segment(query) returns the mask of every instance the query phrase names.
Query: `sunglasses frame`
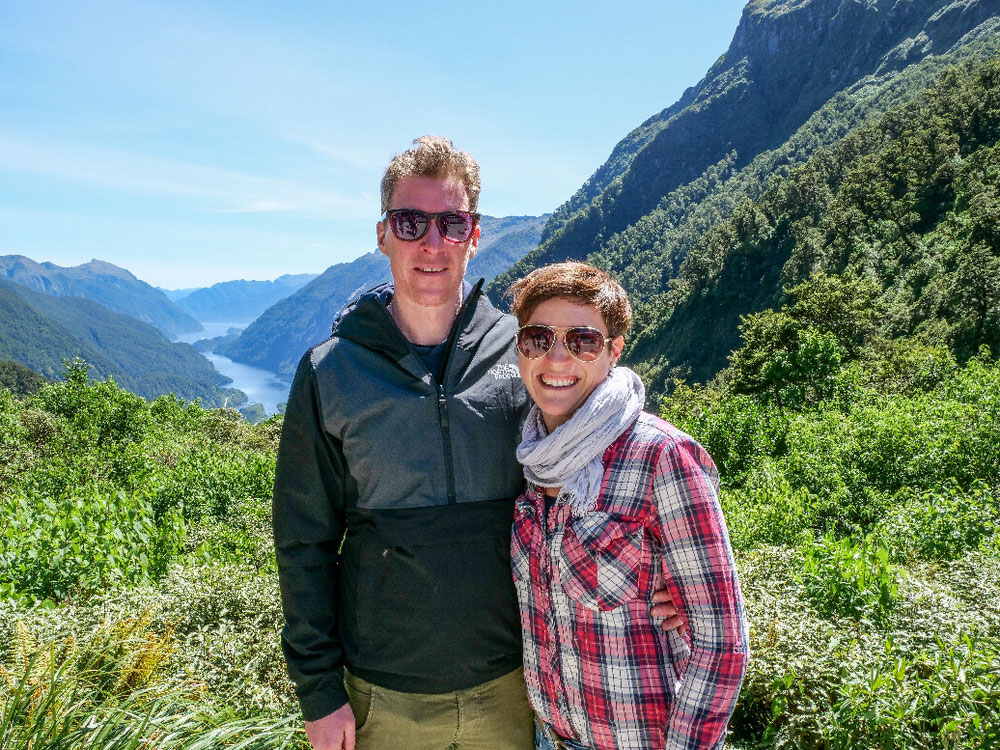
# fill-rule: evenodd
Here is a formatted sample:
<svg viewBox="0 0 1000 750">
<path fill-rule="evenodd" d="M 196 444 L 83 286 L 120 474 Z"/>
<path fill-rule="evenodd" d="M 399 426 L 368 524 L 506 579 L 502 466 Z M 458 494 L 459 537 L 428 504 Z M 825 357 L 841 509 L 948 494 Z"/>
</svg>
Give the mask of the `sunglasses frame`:
<svg viewBox="0 0 1000 750">
<path fill-rule="evenodd" d="M 390 231 L 396 239 L 405 242 L 415 242 L 424 238 L 429 231 L 432 223 L 436 223 L 440 235 L 446 241 L 457 244 L 468 241 L 479 224 L 480 213 L 457 209 L 440 212 L 428 212 L 417 209 L 403 208 L 387 209 L 382 216 L 381 221 L 388 221 Z M 423 232 L 417 236 L 412 238 L 399 237 L 391 217 L 400 213 L 411 213 L 418 214 L 424 217 L 426 222 Z M 465 239 L 457 240 L 449 238 L 441 222 L 443 217 L 456 214 L 466 215 L 471 218 L 471 227 Z"/>
<path fill-rule="evenodd" d="M 537 323 L 533 324 L 527 324 L 518 328 L 514 337 L 516 351 L 527 359 L 542 359 L 550 353 L 561 336 L 563 345 L 567 352 L 575 359 L 585 364 L 590 364 L 598 360 L 608 346 L 608 342 L 613 341 L 615 337 L 604 336 L 603 332 L 593 326 L 574 326 L 562 328 Z M 589 360 L 582 359 L 573 353 L 570 347 L 566 345 L 566 335 L 574 331 L 591 331 L 599 335 L 602 341 L 602 346 L 593 359 Z M 549 330 L 553 335 L 552 342 L 546 351 L 540 355 L 533 357 L 526 354 L 520 349 L 519 340 L 521 332 L 527 328 L 541 328 Z"/>
</svg>

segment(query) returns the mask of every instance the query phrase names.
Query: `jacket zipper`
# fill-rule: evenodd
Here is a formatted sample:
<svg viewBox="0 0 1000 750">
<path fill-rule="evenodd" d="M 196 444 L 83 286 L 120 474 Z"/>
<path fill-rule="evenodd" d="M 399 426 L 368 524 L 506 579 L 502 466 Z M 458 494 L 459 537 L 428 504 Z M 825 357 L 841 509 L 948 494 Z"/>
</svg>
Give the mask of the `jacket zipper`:
<svg viewBox="0 0 1000 750">
<path fill-rule="evenodd" d="M 444 453 L 447 496 L 447 504 L 457 504 L 455 477 L 454 461 L 451 443 L 448 412 L 447 395 L 443 383 L 437 383 L 438 408 L 442 434 Z M 452 353 L 456 345 L 455 340 L 461 330 L 464 323 L 464 319 L 475 299 L 479 294 L 479 288 L 475 287 L 463 302 L 457 315 L 450 336 L 443 369 L 442 380 L 447 380 L 447 375 Z"/>
<path fill-rule="evenodd" d="M 454 471 L 454 464 L 451 446 L 447 399 L 443 384 L 437 383 L 438 406 L 444 452 L 447 495 L 448 504 L 453 504 L 457 502 Z"/>
</svg>

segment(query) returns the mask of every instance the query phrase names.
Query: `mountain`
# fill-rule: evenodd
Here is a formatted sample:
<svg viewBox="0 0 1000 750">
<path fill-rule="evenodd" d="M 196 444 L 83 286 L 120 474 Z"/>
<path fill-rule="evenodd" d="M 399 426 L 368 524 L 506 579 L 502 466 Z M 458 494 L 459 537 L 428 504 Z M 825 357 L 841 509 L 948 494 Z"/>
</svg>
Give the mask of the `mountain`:
<svg viewBox="0 0 1000 750">
<path fill-rule="evenodd" d="M 168 336 L 201 330 L 200 323 L 171 302 L 162 292 L 137 278 L 127 270 L 96 259 L 75 267 L 61 267 L 49 262 L 37 263 L 23 255 L 0 256 L 0 279 L 6 279 L 50 295 L 83 298 L 99 303 L 108 309 L 154 326 Z"/>
<path fill-rule="evenodd" d="M 336 264 L 289 297 L 275 304 L 244 330 L 238 339 L 218 346 L 216 352 L 234 360 L 287 375 L 291 375 L 301 355 L 311 346 L 328 337 L 334 320 L 343 308 L 360 293 L 390 279 L 388 259 L 377 250 L 348 263 Z M 483 277 L 490 281 L 498 271 L 510 266 L 537 245 L 547 215 L 538 217 L 524 216 L 500 218 L 481 216 L 482 233 L 477 254 L 469 263 L 466 276 L 471 279 Z"/>
<path fill-rule="evenodd" d="M 236 280 L 218 283 L 210 287 L 191 290 L 188 294 L 173 298 L 177 305 L 201 322 L 234 322 L 251 321 L 272 305 L 290 295 L 315 278 L 318 274 L 299 274 L 295 275 L 284 275 L 273 281 Z"/>
<path fill-rule="evenodd" d="M 1000 55 L 983 62 L 970 61 L 944 71 L 933 85 L 908 102 L 894 106 L 788 174 L 774 177 L 759 199 L 743 201 L 731 216 L 705 231 L 688 252 L 655 317 L 634 338 L 628 355 L 657 392 L 663 392 L 675 376 L 705 382 L 733 360 L 747 382 L 760 380 L 761 363 L 728 355 L 743 342 L 768 355 L 785 350 L 783 368 L 805 354 L 796 338 L 801 328 L 785 312 L 762 314 L 785 306 L 820 336 L 829 336 L 845 357 L 858 348 L 858 340 L 903 342 L 914 352 L 937 346 L 963 363 L 985 346 L 1000 352 Z"/>
<path fill-rule="evenodd" d="M 582 259 L 608 252 L 612 242 L 623 233 L 645 234 L 654 245 L 660 228 L 651 214 L 665 208 L 676 212 L 704 200 L 713 187 L 694 183 L 706 179 L 724 181 L 767 153 L 782 152 L 762 174 L 765 181 L 773 171 L 802 161 L 818 148 L 832 144 L 870 115 L 884 110 L 895 98 L 913 95 L 913 86 L 893 87 L 892 82 L 918 63 L 958 57 L 972 48 L 985 55 L 997 26 L 998 6 L 993 0 L 755 0 L 746 6 L 730 46 L 697 85 L 687 90 L 677 102 L 638 126 L 616 146 L 609 158 L 548 221 L 539 247 L 494 281 L 489 294 L 496 301 L 511 282 L 539 265 L 571 258 Z M 674 258 L 658 288 L 663 289 L 682 258 Z M 762 184 L 747 185 L 751 198 L 759 194 Z M 718 206 L 722 213 L 732 212 L 733 204 Z M 826 106 L 826 114 L 809 123 Z"/>
<path fill-rule="evenodd" d="M 189 345 L 170 342 L 154 327 L 125 315 L 111 311 L 98 303 L 78 297 L 61 297 L 39 292 L 17 283 L 0 279 L 0 360 L 12 360 L 50 379 L 58 378 L 64 372 L 63 361 L 82 356 L 91 366 L 91 376 L 99 380 L 111 376 L 126 389 L 150 399 L 172 392 L 187 401 L 200 398 L 206 406 L 221 406 L 229 399 L 231 403 L 246 400 L 242 393 L 221 387 L 230 381 L 215 370 L 209 362 Z"/>
<path fill-rule="evenodd" d="M 195 287 L 180 289 L 167 289 L 160 287 L 155 287 L 172 301 L 176 302 L 179 299 L 185 297 L 193 292 L 206 287 Z"/>
</svg>

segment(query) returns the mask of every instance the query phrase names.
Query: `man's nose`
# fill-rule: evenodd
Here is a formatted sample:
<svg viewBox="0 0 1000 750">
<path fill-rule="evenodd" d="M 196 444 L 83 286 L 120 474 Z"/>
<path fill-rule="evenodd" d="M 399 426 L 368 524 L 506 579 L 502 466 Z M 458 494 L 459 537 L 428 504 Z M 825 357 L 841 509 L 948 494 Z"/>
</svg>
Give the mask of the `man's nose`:
<svg viewBox="0 0 1000 750">
<path fill-rule="evenodd" d="M 422 246 L 431 249 L 440 249 L 444 247 L 445 240 L 441 233 L 437 221 L 432 221 L 425 235 L 421 240 Z"/>
</svg>

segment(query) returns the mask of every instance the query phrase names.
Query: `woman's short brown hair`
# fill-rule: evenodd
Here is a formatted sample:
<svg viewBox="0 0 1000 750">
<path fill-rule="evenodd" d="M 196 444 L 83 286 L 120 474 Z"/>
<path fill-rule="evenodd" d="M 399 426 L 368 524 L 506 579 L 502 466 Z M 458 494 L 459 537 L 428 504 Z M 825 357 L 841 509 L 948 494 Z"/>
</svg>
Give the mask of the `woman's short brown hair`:
<svg viewBox="0 0 1000 750">
<path fill-rule="evenodd" d="M 574 303 L 593 306 L 601 315 L 608 329 L 608 335 L 612 337 L 623 336 L 627 331 L 631 321 L 632 312 L 625 290 L 609 274 L 587 263 L 569 261 L 540 267 L 511 285 L 505 294 L 512 298 L 511 309 L 520 325 L 524 325 L 538 306 L 549 299 L 564 298 Z"/>
</svg>

